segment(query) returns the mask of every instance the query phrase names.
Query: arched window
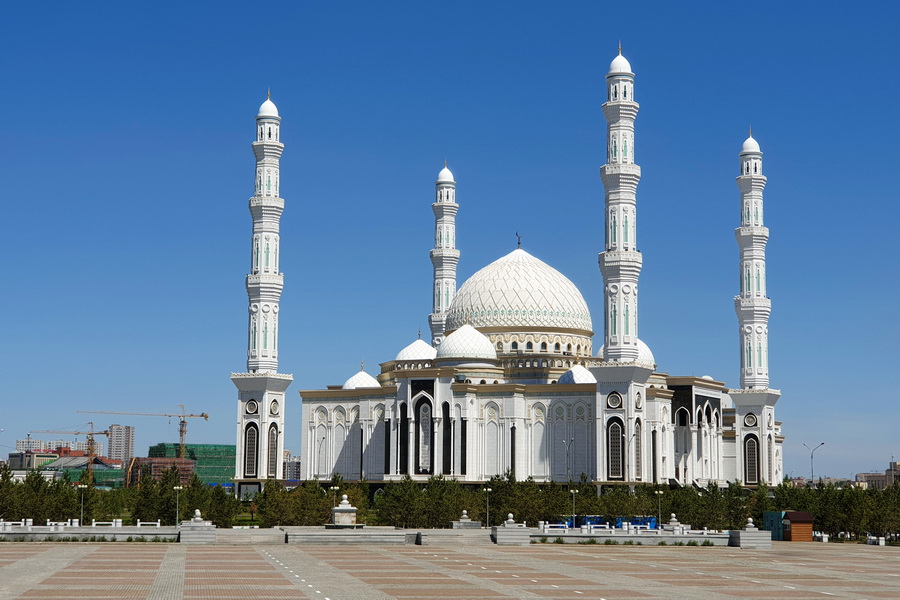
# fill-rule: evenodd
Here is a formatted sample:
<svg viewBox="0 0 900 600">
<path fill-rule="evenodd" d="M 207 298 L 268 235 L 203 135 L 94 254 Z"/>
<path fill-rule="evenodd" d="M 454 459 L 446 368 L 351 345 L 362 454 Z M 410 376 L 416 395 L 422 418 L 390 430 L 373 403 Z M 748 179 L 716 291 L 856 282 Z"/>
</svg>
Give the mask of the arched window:
<svg viewBox="0 0 900 600">
<path fill-rule="evenodd" d="M 759 484 L 759 446 L 758 441 L 755 436 L 749 435 L 745 437 L 744 448 L 744 478 L 746 484 Z"/>
<path fill-rule="evenodd" d="M 613 420 L 607 425 L 607 431 L 608 479 L 624 479 L 624 466 L 623 441 L 623 429 L 621 424 L 618 420 Z"/>
<path fill-rule="evenodd" d="M 257 474 L 258 440 L 258 431 L 255 424 L 249 424 L 245 430 L 244 451 L 244 476 L 250 478 L 255 478 Z"/>
<path fill-rule="evenodd" d="M 277 426 L 273 424 L 269 429 L 268 440 L 268 448 L 267 452 L 268 464 L 268 477 L 277 477 L 278 455 L 278 433 Z"/>
<path fill-rule="evenodd" d="M 613 100 L 617 100 L 618 98 L 618 86 L 614 86 L 613 89 Z"/>
<path fill-rule="evenodd" d="M 503 348 L 502 342 L 499 342 L 499 340 L 496 344 L 496 349 L 498 352 L 502 352 Z"/>
<path fill-rule="evenodd" d="M 560 343 L 556 342 L 554 346 L 554 351 L 558 353 L 562 350 L 561 349 Z"/>
<path fill-rule="evenodd" d="M 542 342 L 540 347 L 540 351 L 543 353 L 546 353 L 548 348 L 546 342 Z"/>
<path fill-rule="evenodd" d="M 518 349 L 518 342 L 515 342 L 515 341 L 511 343 L 511 350 L 513 351 L 517 351 Z"/>
<path fill-rule="evenodd" d="M 529 341 L 529 342 L 526 343 L 526 351 L 531 352 L 533 351 L 533 343 Z"/>
</svg>

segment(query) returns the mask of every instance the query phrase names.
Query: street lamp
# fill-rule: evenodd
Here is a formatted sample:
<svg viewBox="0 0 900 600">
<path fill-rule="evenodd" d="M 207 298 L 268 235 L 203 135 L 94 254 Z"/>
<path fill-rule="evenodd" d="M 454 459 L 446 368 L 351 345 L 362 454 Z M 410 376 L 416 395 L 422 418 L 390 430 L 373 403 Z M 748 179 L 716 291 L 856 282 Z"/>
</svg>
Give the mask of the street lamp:
<svg viewBox="0 0 900 600">
<path fill-rule="evenodd" d="M 84 490 L 89 486 L 85 484 L 78 484 L 77 486 L 80 491 L 81 495 L 81 508 L 79 524 L 80 526 L 84 526 Z"/>
<path fill-rule="evenodd" d="M 661 490 L 655 490 L 655 494 L 658 500 L 658 516 L 657 529 L 661 529 L 661 498 L 664 492 Z"/>
<path fill-rule="evenodd" d="M 563 439 L 562 442 L 565 446 L 566 450 L 566 460 L 567 480 L 572 481 L 570 465 L 570 451 L 572 446 L 574 442 L 574 438 L 572 438 L 568 441 Z"/>
<path fill-rule="evenodd" d="M 179 505 L 180 497 L 180 492 L 184 487 L 180 485 L 177 485 L 172 488 L 176 491 L 176 515 L 175 524 L 177 527 L 180 516 L 180 503 Z"/>
<path fill-rule="evenodd" d="M 333 507 L 336 507 L 336 492 L 340 490 L 341 489 L 337 486 L 330 486 L 328 490 L 332 491 L 333 497 Z"/>
<path fill-rule="evenodd" d="M 573 513 L 572 528 L 574 529 L 576 525 L 576 514 L 575 501 L 576 495 L 580 491 L 577 489 L 571 489 L 570 492 L 572 495 L 572 515 Z"/>
<path fill-rule="evenodd" d="M 810 476 L 811 485 L 815 485 L 814 472 L 814 452 L 820 447 L 826 443 L 822 442 L 812 449 L 805 443 L 802 444 L 810 451 L 811 471 L 811 478 Z"/>
<path fill-rule="evenodd" d="M 492 488 L 487 487 L 482 489 L 486 495 L 486 528 L 490 528 L 489 497 L 491 491 L 492 493 Z"/>
</svg>

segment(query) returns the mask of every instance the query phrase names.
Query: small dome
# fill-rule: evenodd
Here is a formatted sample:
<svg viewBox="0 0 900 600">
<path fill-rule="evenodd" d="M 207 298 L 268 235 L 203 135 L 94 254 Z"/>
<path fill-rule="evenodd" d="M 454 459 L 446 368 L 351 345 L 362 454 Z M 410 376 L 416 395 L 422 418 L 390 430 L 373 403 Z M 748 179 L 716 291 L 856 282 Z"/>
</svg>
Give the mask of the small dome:
<svg viewBox="0 0 900 600">
<path fill-rule="evenodd" d="M 497 355 L 493 345 L 487 337 L 470 325 L 465 324 L 444 339 L 437 350 L 436 358 L 470 358 L 496 360 Z"/>
<path fill-rule="evenodd" d="M 446 167 L 446 161 L 443 168 L 439 174 L 436 183 L 455 183 L 454 177 L 451 171 Z"/>
<path fill-rule="evenodd" d="M 712 376 L 708 375 L 705 375 L 701 377 L 701 379 L 710 381 L 714 381 L 714 379 Z"/>
<path fill-rule="evenodd" d="M 419 338 L 412 343 L 401 350 L 397 355 L 395 360 L 400 361 L 433 360 L 437 354 L 437 350 L 426 342 Z"/>
<path fill-rule="evenodd" d="M 619 55 L 614 58 L 610 65 L 608 75 L 623 74 L 633 75 L 629 61 L 622 55 L 620 50 Z"/>
<path fill-rule="evenodd" d="M 367 373 L 363 369 L 350 378 L 343 384 L 342 388 L 345 389 L 370 388 L 380 388 L 381 386 L 377 379 Z"/>
<path fill-rule="evenodd" d="M 593 384 L 597 383 L 596 378 L 584 366 L 576 364 L 576 365 L 562 375 L 558 380 L 558 384 L 582 384 L 584 383 Z"/>
<path fill-rule="evenodd" d="M 638 361 L 650 363 L 656 365 L 655 359 L 653 354 L 648 345 L 641 340 L 637 339 L 638 347 Z M 603 359 L 605 346 L 601 346 L 596 356 Z"/>
<path fill-rule="evenodd" d="M 760 147 L 757 141 L 753 138 L 751 134 L 743 143 L 742 147 L 741 154 L 752 153 L 761 153 Z"/>
<path fill-rule="evenodd" d="M 267 100 L 263 102 L 259 109 L 257 117 L 279 117 L 278 109 L 271 99 L 267 99 Z"/>
<path fill-rule="evenodd" d="M 653 354 L 648 345 L 642 341 L 643 340 L 638 339 L 638 348 L 639 346 L 638 360 L 656 365 L 656 362 Z"/>
</svg>

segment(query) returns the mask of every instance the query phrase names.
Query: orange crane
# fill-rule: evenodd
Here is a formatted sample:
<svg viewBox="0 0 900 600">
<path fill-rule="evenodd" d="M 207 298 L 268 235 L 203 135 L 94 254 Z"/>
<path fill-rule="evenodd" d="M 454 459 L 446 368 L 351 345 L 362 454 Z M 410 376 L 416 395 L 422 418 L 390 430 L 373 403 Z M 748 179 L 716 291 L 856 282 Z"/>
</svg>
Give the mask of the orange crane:
<svg viewBox="0 0 900 600">
<path fill-rule="evenodd" d="M 186 414 L 184 404 L 178 404 L 182 412 L 177 414 L 169 413 L 154 413 L 132 412 L 108 411 L 76 411 L 80 413 L 105 414 L 131 415 L 134 416 L 148 416 L 179 417 L 179 431 L 180 443 L 179 458 L 185 458 L 185 441 L 187 429 L 187 418 L 202 418 L 207 421 L 209 417 L 208 413 L 192 414 Z"/>
<path fill-rule="evenodd" d="M 101 435 L 110 436 L 110 430 L 98 431 L 94 431 L 93 422 L 88 422 L 90 431 L 71 431 L 49 430 L 34 430 L 28 433 L 49 433 L 79 435 L 87 435 L 88 447 L 88 455 L 89 459 L 86 468 L 88 476 L 88 483 L 92 484 L 94 480 L 93 477 L 93 465 L 96 454 L 94 440 L 94 435 Z"/>
</svg>

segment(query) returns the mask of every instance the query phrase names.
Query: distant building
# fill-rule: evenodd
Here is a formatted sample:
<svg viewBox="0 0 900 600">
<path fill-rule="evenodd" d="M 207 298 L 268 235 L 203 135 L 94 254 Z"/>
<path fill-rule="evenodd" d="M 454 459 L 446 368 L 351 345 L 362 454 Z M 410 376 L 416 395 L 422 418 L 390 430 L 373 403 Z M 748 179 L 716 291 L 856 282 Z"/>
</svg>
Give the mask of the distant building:
<svg viewBox="0 0 900 600">
<path fill-rule="evenodd" d="M 172 457 L 151 457 L 147 458 L 140 457 L 132 459 L 127 475 L 127 487 L 139 487 L 143 479 L 148 476 L 158 481 L 162 478 L 164 473 L 174 467 L 178 470 L 180 484 L 185 485 L 189 484 L 196 467 L 196 461 Z"/>
<path fill-rule="evenodd" d="M 289 450 L 285 450 L 283 454 L 284 458 L 283 469 L 284 475 L 284 479 L 289 480 L 300 480 L 302 476 L 301 465 L 301 461 L 299 456 L 293 456 Z"/>
<path fill-rule="evenodd" d="M 858 487 L 871 488 L 881 490 L 900 482 L 900 462 L 891 461 L 888 468 L 883 472 L 858 473 L 856 476 L 857 483 L 862 484 Z"/>
<path fill-rule="evenodd" d="M 236 449 L 234 445 L 196 444 L 187 444 L 185 448 L 185 459 L 189 459 L 195 463 L 194 469 L 202 481 L 209 484 L 217 484 L 230 483 L 234 475 Z M 148 448 L 148 458 L 163 458 L 172 459 L 179 458 L 180 444 L 174 443 L 161 443 Z M 136 463 L 143 459 L 136 459 Z"/>
<path fill-rule="evenodd" d="M 134 455 L 134 426 L 113 424 L 109 426 L 109 458 L 115 460 L 121 461 L 125 465 L 129 464 Z"/>
<path fill-rule="evenodd" d="M 89 450 L 87 441 L 70 441 L 61 439 L 55 440 L 41 440 L 30 437 L 16 441 L 16 452 L 35 451 L 55 451 L 60 448 L 66 448 L 71 450 L 82 451 L 87 453 Z M 105 443 L 95 438 L 94 445 L 95 456 L 100 456 L 104 455 Z"/>
<path fill-rule="evenodd" d="M 53 462 L 59 458 L 58 454 L 54 453 L 48 453 L 37 451 L 26 451 L 22 452 L 10 453 L 8 459 L 10 470 L 30 470 L 40 467 L 45 464 Z"/>
</svg>

